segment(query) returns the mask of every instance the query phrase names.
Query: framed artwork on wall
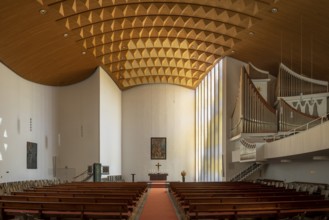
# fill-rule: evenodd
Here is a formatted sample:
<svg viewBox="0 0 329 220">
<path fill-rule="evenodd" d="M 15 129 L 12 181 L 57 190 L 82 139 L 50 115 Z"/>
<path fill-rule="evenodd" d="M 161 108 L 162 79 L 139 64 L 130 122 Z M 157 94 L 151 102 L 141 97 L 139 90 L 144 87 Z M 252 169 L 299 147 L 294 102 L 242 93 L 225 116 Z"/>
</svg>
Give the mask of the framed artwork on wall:
<svg viewBox="0 0 329 220">
<path fill-rule="evenodd" d="M 27 142 L 27 169 L 37 169 L 37 143 L 29 142 Z"/>
<path fill-rule="evenodd" d="M 165 160 L 166 158 L 166 138 L 164 137 L 151 137 L 151 160 Z"/>
</svg>

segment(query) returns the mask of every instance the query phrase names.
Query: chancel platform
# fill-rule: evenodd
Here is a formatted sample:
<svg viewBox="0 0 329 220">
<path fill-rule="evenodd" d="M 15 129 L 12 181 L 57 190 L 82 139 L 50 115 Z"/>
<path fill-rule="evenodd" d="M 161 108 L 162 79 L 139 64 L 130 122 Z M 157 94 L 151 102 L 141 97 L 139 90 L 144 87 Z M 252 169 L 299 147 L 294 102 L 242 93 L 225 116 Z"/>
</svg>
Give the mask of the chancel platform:
<svg viewBox="0 0 329 220">
<path fill-rule="evenodd" d="M 155 180 L 167 180 L 168 173 L 167 175 L 167 173 L 151 173 L 149 174 L 148 174 L 150 178 L 150 181 Z"/>
</svg>

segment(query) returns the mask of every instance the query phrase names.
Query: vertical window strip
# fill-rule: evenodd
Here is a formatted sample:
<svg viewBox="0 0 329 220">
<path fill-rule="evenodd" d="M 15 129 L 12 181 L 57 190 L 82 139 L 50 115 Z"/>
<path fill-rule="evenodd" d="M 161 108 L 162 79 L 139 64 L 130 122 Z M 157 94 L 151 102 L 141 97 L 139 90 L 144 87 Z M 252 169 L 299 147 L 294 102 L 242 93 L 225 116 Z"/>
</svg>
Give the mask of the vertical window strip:
<svg viewBox="0 0 329 220">
<path fill-rule="evenodd" d="M 203 171 L 204 173 L 203 159 L 204 141 L 204 102 L 205 98 L 204 89 L 204 82 L 203 80 L 201 87 L 201 92 L 202 90 L 201 97 L 201 135 L 200 152 L 200 180 L 203 181 Z"/>
<path fill-rule="evenodd" d="M 211 128 L 212 116 L 212 92 L 211 94 L 212 86 L 212 76 L 211 72 L 212 72 L 211 70 L 207 77 L 208 81 L 207 83 L 208 85 L 208 91 L 207 89 L 208 96 L 208 100 L 207 111 L 208 115 L 207 120 L 207 131 L 208 129 L 207 135 L 208 139 L 207 140 L 207 172 L 207 181 L 212 181 L 212 179 L 213 171 L 211 166 L 212 164 L 213 155 L 212 154 L 212 132 Z"/>
<path fill-rule="evenodd" d="M 212 144 L 211 146 L 212 134 L 211 125 L 212 117 L 211 112 L 212 114 L 212 107 L 211 109 L 212 103 L 212 96 L 211 92 L 212 88 L 212 83 L 211 70 L 210 73 L 208 75 L 208 181 L 212 181 L 212 168 L 211 170 L 212 156 L 213 156 L 211 152 L 212 152 Z"/>
<path fill-rule="evenodd" d="M 214 77 L 215 75 L 214 82 L 215 86 L 214 91 L 214 97 L 215 95 L 214 104 L 214 116 L 215 126 L 214 130 L 215 138 L 214 142 L 215 148 L 215 167 L 216 173 L 215 180 L 217 181 L 221 181 L 220 168 L 219 164 L 221 163 L 221 158 L 219 152 L 220 151 L 219 147 L 219 122 L 220 124 L 219 117 L 219 105 L 218 107 L 219 99 L 219 67 L 217 63 L 214 68 Z"/>
<path fill-rule="evenodd" d="M 221 65 L 216 64 L 216 65 L 200 84 L 196 90 L 196 121 L 197 119 L 196 128 L 196 145 L 196 171 L 197 181 L 221 181 L 222 165 L 222 133 L 221 135 L 222 129 L 222 103 L 221 99 L 222 95 L 222 84 L 221 79 L 222 69 Z"/>
<path fill-rule="evenodd" d="M 215 175 L 216 175 L 215 162 L 216 161 L 215 148 L 216 148 L 214 139 L 215 137 L 215 117 L 214 113 L 215 111 L 214 106 L 215 108 L 214 102 L 215 104 L 214 87 L 215 83 L 214 72 L 215 72 L 214 69 L 212 69 L 211 74 L 211 113 L 211 156 L 212 154 L 211 165 L 212 177 L 211 181 L 215 181 L 216 180 Z"/>
<path fill-rule="evenodd" d="M 226 162 L 222 160 L 224 160 L 223 151 L 223 88 L 224 90 L 223 85 L 223 62 L 220 62 L 219 65 L 219 89 L 220 87 L 219 92 L 219 148 L 221 157 L 220 170 L 223 178 L 224 176 L 225 178 L 224 167 L 224 162 Z"/>
<path fill-rule="evenodd" d="M 199 177 L 199 150 L 200 144 L 199 146 L 200 133 L 199 135 L 200 127 L 200 112 L 199 101 L 200 97 L 199 92 L 199 88 L 196 88 L 195 93 L 196 100 L 195 107 L 195 118 L 196 122 L 195 129 L 195 144 L 196 142 L 195 151 L 195 171 L 196 181 L 199 181 L 198 175 Z"/>
<path fill-rule="evenodd" d="M 204 181 L 207 181 L 208 179 L 208 143 L 209 139 L 208 134 L 208 103 L 209 99 L 208 86 L 208 75 L 205 79 L 205 125 L 204 129 L 205 133 L 204 152 L 204 171 L 205 169 L 204 176 Z"/>
</svg>

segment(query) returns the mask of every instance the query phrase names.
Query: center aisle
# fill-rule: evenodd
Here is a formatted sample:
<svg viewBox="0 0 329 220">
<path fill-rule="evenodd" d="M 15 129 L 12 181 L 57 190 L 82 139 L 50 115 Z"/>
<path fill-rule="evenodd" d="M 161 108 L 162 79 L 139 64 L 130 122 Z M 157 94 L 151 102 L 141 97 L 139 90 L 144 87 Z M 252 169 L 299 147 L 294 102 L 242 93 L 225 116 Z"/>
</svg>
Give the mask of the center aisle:
<svg viewBox="0 0 329 220">
<path fill-rule="evenodd" d="M 168 192 L 166 188 L 150 188 L 140 218 L 140 220 L 178 220 L 178 218 L 176 214 L 175 209 L 169 197 L 169 196 Z"/>
</svg>

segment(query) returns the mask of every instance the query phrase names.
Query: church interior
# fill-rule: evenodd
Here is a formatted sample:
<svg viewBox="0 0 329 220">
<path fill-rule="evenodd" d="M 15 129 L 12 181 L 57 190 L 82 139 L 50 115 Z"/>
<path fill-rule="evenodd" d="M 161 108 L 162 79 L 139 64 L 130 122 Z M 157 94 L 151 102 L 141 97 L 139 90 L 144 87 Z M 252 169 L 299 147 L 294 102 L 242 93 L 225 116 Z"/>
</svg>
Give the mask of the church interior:
<svg viewBox="0 0 329 220">
<path fill-rule="evenodd" d="M 153 204 L 147 200 L 153 197 L 163 202 L 169 198 L 177 217 L 163 217 L 163 219 L 230 219 L 233 215 L 237 218 L 287 219 L 302 215 L 306 219 L 321 219 L 329 216 L 329 177 L 326 170 L 329 167 L 329 2 L 325 0 L 0 0 L 0 219 L 9 219 L 23 216 L 12 210 L 24 209 L 24 217 L 107 219 L 120 209 L 120 219 L 149 219 L 142 212 Z M 56 203 L 56 208 L 63 210 L 57 203 L 66 201 L 66 208 L 78 216 L 54 213 L 55 204 L 41 205 L 37 193 L 47 194 L 43 190 L 56 190 L 57 195 L 64 191 L 85 191 L 83 199 L 64 198 L 48 199 L 46 203 Z M 134 190 L 135 197 L 122 206 L 107 198 L 102 200 L 86 198 L 86 192 L 115 193 L 122 199 L 124 194 Z M 210 198 L 191 198 L 189 193 L 208 195 L 225 191 L 220 201 Z M 280 193 L 280 203 L 273 198 L 262 198 L 255 192 L 263 190 L 263 194 Z M 160 187 L 168 196 L 160 199 L 161 193 L 155 196 L 150 193 Z M 15 203 L 13 196 L 36 201 Z M 18 194 L 33 189 L 35 194 Z M 97 200 L 101 205 L 97 209 L 93 203 Z M 298 207 L 292 200 L 301 200 Z"/>
</svg>

